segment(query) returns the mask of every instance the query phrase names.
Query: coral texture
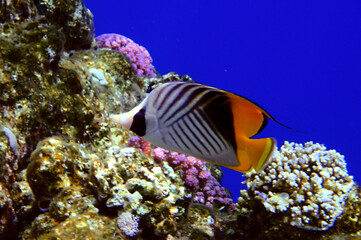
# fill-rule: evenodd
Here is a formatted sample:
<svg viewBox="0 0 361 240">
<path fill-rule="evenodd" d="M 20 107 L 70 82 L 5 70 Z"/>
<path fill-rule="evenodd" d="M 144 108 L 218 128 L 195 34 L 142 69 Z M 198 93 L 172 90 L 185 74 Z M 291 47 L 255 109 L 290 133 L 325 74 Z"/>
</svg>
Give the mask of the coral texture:
<svg viewBox="0 0 361 240">
<path fill-rule="evenodd" d="M 342 229 L 352 233 L 354 229 L 358 229 L 359 231 L 361 228 L 361 188 L 359 185 L 355 184 L 354 185 L 347 197 L 346 203 L 344 207 L 344 211 L 340 217 L 339 216 L 338 220 L 335 225 L 335 228 Z M 359 232 L 361 234 L 360 230 Z"/>
<path fill-rule="evenodd" d="M 120 230 L 121 230 L 128 236 L 132 237 L 138 234 L 139 231 L 138 226 L 139 217 L 137 217 L 132 214 L 128 212 L 122 212 L 118 217 L 117 223 Z"/>
<path fill-rule="evenodd" d="M 344 210 L 345 200 L 354 183 L 353 178 L 347 174 L 346 164 L 343 156 L 338 153 L 334 150 L 327 150 L 325 146 L 317 143 L 308 142 L 304 145 L 286 142 L 279 151 L 276 151 L 271 162 L 263 171 L 258 174 L 252 172 L 245 175 L 249 194 L 261 202 L 268 211 L 275 213 L 284 213 L 285 220 L 294 226 L 307 229 L 318 230 L 325 230 L 331 227 Z"/>
<path fill-rule="evenodd" d="M 94 33 L 93 16 L 89 9 L 85 7 L 82 1 L 59 1 L 37 0 L 39 1 L 34 1 L 37 8 L 39 14 L 46 16 L 47 21 L 51 22 L 52 26 L 57 29 L 61 29 L 65 36 L 64 41 L 64 47 L 66 51 L 73 50 L 88 49 L 93 44 L 94 40 Z"/>
<path fill-rule="evenodd" d="M 119 34 L 104 34 L 97 37 L 97 42 L 100 47 L 104 47 L 112 49 L 120 52 L 124 54 L 129 58 L 137 72 L 141 76 L 156 77 L 157 75 L 154 70 L 152 63 L 152 59 L 148 51 L 144 47 L 137 44 L 133 42 L 133 40 Z"/>
<path fill-rule="evenodd" d="M 235 206 L 225 190 L 217 180 L 206 167 L 206 162 L 198 159 L 194 157 L 181 154 L 163 149 L 159 147 L 156 147 L 153 152 L 155 160 L 162 161 L 167 161 L 173 168 L 181 170 L 183 173 L 183 179 L 187 185 L 196 189 L 194 197 L 194 202 L 205 204 L 206 206 L 213 207 L 219 205 L 219 207 L 227 207 L 230 213 L 232 212 Z"/>
<path fill-rule="evenodd" d="M 125 54 L 106 48 L 96 48 L 93 30 L 92 16 L 80 0 L 39 1 L 24 0 L 20 1 L 1 1 L 0 6 L 0 208 L 0 239 L 226 239 L 328 239 L 360 237 L 361 199 L 361 189 L 356 183 L 346 198 L 347 191 L 352 186 L 352 179 L 347 175 L 342 157 L 319 146 L 302 148 L 284 147 L 284 157 L 279 156 L 265 173 L 248 175 L 248 191 L 242 191 L 240 200 L 234 214 L 227 213 L 234 208 L 220 183 L 221 171 L 194 158 L 156 148 L 153 153 L 150 143 L 140 142 L 130 132 L 115 125 L 108 120 L 110 114 L 128 111 L 139 103 L 145 95 L 160 83 L 174 81 L 193 81 L 190 77 L 171 73 L 153 78 L 139 75 Z M 303 228 L 330 226 L 328 231 L 311 231 L 292 226 L 290 222 Z M 302 205 L 303 214 L 298 218 L 296 208 Z M 330 228 L 340 209 L 345 211 L 338 217 L 334 226 Z M 316 220 L 315 213 L 318 206 L 320 218 Z M 289 170 L 300 175 L 296 180 Z M 131 47 L 135 57 L 139 49 Z M 334 215 L 329 215 L 330 208 L 335 208 Z M 306 178 L 312 187 L 307 190 Z M 297 195 L 302 189 L 304 197 Z M 311 201 L 318 202 L 317 208 Z"/>
<path fill-rule="evenodd" d="M 186 185 L 195 189 L 193 201 L 197 203 L 205 204 L 207 206 L 212 207 L 216 206 L 221 207 L 226 207 L 230 213 L 233 211 L 235 207 L 232 200 L 216 178 L 212 176 L 211 171 L 207 169 L 207 163 L 194 157 L 174 152 L 169 151 L 159 147 L 155 147 L 153 151 L 153 156 L 156 162 L 167 162 L 175 169 L 180 170 Z M 150 143 L 137 136 L 132 136 L 128 142 L 128 146 L 134 146 L 144 153 L 150 154 Z"/>
<path fill-rule="evenodd" d="M 143 139 L 137 136 L 132 136 L 129 140 L 127 146 L 132 147 L 139 149 L 143 154 L 147 156 L 151 156 L 152 152 L 151 145 L 151 143 L 146 141 Z"/>
</svg>

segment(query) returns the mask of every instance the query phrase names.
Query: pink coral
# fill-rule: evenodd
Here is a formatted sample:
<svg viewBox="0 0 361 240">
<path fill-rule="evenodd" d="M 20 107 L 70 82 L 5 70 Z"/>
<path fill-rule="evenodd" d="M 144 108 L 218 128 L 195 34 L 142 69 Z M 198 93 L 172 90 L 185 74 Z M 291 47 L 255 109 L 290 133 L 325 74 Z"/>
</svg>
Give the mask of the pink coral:
<svg viewBox="0 0 361 240">
<path fill-rule="evenodd" d="M 167 161 L 174 169 L 179 169 L 183 171 L 183 179 L 188 187 L 196 189 L 195 197 L 194 198 L 194 202 L 202 203 L 210 207 L 214 207 L 216 201 L 228 207 L 229 212 L 231 212 L 235 209 L 235 205 L 225 190 L 217 180 L 206 167 L 206 162 L 203 161 L 191 156 L 187 156 L 176 152 L 172 152 L 159 147 L 155 147 L 153 151 L 153 156 L 155 160 L 159 162 L 163 161 Z M 136 135 L 129 140 L 128 146 L 133 146 L 139 148 L 142 152 L 146 150 L 148 145 L 143 142 L 147 142 Z M 142 144 L 130 144 L 130 142 L 136 142 Z"/>
<path fill-rule="evenodd" d="M 97 37 L 96 38 L 99 47 L 104 48 L 110 48 L 114 50 L 118 51 L 126 55 L 130 60 L 138 74 L 138 75 L 143 76 L 152 77 L 156 77 L 157 74 L 154 72 L 154 68 L 152 64 L 152 59 L 148 51 L 144 47 L 139 45 L 135 43 L 130 39 L 124 36 L 117 34 L 104 34 Z"/>
<path fill-rule="evenodd" d="M 134 147 L 140 150 L 144 155 L 149 156 L 151 155 L 151 143 L 146 141 L 143 139 L 137 136 L 132 136 L 128 142 L 127 146 L 132 147 Z"/>
<path fill-rule="evenodd" d="M 186 155 L 174 152 L 171 152 L 162 148 L 156 147 L 153 151 L 153 155 L 155 160 L 158 161 L 168 161 L 172 166 L 176 166 L 180 164 L 185 162 L 186 158 Z"/>
<path fill-rule="evenodd" d="M 138 234 L 139 232 L 138 225 L 139 217 L 135 216 L 129 212 L 122 212 L 118 217 L 117 222 L 118 228 L 124 232 L 125 234 L 126 235 L 132 237 Z"/>
<path fill-rule="evenodd" d="M 217 201 L 224 205 L 228 206 L 229 211 L 231 211 L 236 207 L 233 203 L 231 198 L 229 198 L 225 190 L 217 180 L 213 177 L 211 173 L 206 167 L 206 162 L 203 161 L 191 156 L 187 156 L 175 152 L 171 152 L 162 148 L 156 147 L 153 152 L 154 158 L 159 161 L 165 161 L 169 162 L 171 166 L 178 169 L 182 169 L 184 173 L 183 178 L 186 184 L 190 187 L 198 188 L 195 196 L 194 201 L 204 204 L 210 207 L 214 207 L 215 201 Z"/>
</svg>

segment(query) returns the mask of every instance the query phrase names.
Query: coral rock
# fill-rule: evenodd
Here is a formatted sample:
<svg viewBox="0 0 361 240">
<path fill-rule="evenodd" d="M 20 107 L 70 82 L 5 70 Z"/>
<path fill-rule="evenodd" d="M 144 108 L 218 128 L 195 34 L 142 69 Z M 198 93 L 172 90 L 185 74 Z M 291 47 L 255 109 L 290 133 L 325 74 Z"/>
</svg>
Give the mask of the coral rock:
<svg viewBox="0 0 361 240">
<path fill-rule="evenodd" d="M 248 188 L 248 193 L 256 199 L 260 201 L 268 211 L 275 213 L 284 213 L 284 217 L 291 225 L 306 229 L 319 230 L 325 230 L 333 226 L 338 216 L 342 214 L 345 205 L 345 201 L 354 183 L 352 176 L 348 175 L 345 162 L 344 157 L 334 150 L 327 150 L 324 146 L 320 144 L 309 142 L 304 145 L 285 142 L 280 151 L 276 151 L 270 163 L 264 170 L 257 174 L 253 172 L 246 174 L 247 179 L 245 182 Z"/>
<path fill-rule="evenodd" d="M 117 34 L 104 34 L 97 37 L 97 42 L 100 47 L 104 47 L 112 49 L 120 52 L 126 55 L 131 61 L 134 68 L 140 76 L 155 77 L 157 76 L 154 70 L 152 63 L 152 59 L 148 51 L 144 47 L 139 45 L 135 43 L 130 39 L 124 36 Z"/>
</svg>

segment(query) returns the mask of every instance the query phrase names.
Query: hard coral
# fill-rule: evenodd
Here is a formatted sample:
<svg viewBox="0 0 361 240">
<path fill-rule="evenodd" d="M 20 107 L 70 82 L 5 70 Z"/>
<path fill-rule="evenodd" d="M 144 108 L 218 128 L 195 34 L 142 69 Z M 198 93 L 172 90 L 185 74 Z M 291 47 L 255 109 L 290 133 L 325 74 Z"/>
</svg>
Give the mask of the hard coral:
<svg viewBox="0 0 361 240">
<path fill-rule="evenodd" d="M 353 185 L 353 177 L 347 174 L 346 164 L 343 156 L 338 153 L 334 150 L 326 150 L 326 147 L 318 143 L 308 142 L 304 145 L 286 142 L 279 151 L 276 151 L 273 158 L 268 166 L 264 170 L 259 173 L 253 172 L 246 174 L 247 179 L 245 182 L 248 188 L 247 193 L 262 203 L 269 212 L 284 214 L 284 219 L 294 226 L 306 229 L 321 230 L 325 230 L 331 227 L 335 223 L 336 219 L 343 211 L 346 198 Z M 245 190 L 243 190 L 242 196 L 239 201 L 245 198 Z"/>
<path fill-rule="evenodd" d="M 171 167 L 168 162 L 155 162 L 153 157 L 144 155 L 132 148 L 124 147 L 131 134 L 107 121 L 109 114 L 128 110 L 138 104 L 145 94 L 161 83 L 172 81 L 192 81 L 189 77 L 171 73 L 159 78 L 140 77 L 139 75 L 156 76 L 149 55 L 143 48 L 129 42 L 126 47 L 129 51 L 127 55 L 111 49 L 88 49 L 94 42 L 92 15 L 84 6 L 81 0 L 39 1 L 2 1 L 0 9 L 0 115 L 0 239 L 112 239 L 129 238 L 117 225 L 117 213 L 128 212 L 139 218 L 137 239 L 165 239 L 166 235 L 186 236 L 188 232 L 198 236 L 203 233 L 199 230 L 195 231 L 193 226 L 204 225 L 210 236 L 217 233 L 217 221 L 212 221 L 208 211 L 200 212 L 189 225 L 185 213 L 189 207 L 193 189 L 186 186 L 180 174 Z M 187 216 L 192 217 L 197 206 L 193 205 Z M 129 59 L 137 61 L 135 69 Z M 202 224 L 201 219 L 210 219 L 206 224 Z M 146 64 L 150 68 L 142 69 Z"/>
<path fill-rule="evenodd" d="M 221 206 L 226 206 L 231 213 L 235 207 L 232 200 L 228 195 L 226 191 L 206 167 L 206 162 L 193 157 L 178 153 L 169 151 L 159 147 L 156 147 L 153 152 L 154 160 L 160 162 L 167 162 L 175 169 L 181 170 L 183 174 L 183 179 L 188 187 L 190 187 L 196 190 L 193 201 L 204 204 L 210 207 L 214 207 L 217 206 L 217 201 Z M 147 151 L 149 145 L 145 144 L 146 141 L 136 136 L 131 138 L 130 142 L 131 146 L 139 146 L 141 151 Z M 145 146 L 145 150 L 141 148 Z"/>
<path fill-rule="evenodd" d="M 132 136 L 129 140 L 128 144 L 126 145 L 129 147 L 133 147 L 138 149 L 145 155 L 150 156 L 151 154 L 151 143 L 146 141 L 143 139 L 136 136 Z"/>
<path fill-rule="evenodd" d="M 152 63 L 152 59 L 148 51 L 144 47 L 139 45 L 135 43 L 130 39 L 124 36 L 117 34 L 103 34 L 96 38 L 99 47 L 104 48 L 110 48 L 114 50 L 118 51 L 124 54 L 129 58 L 137 72 L 139 76 L 156 77 L 157 75 L 154 70 Z"/>
<path fill-rule="evenodd" d="M 56 1 L 40 0 L 34 1 L 34 2 L 40 14 L 45 16 L 47 20 L 51 22 L 53 27 L 57 29 L 61 29 L 65 37 L 64 46 L 67 51 L 72 50 L 86 49 L 90 48 L 92 43 L 94 39 L 94 31 L 93 16 L 89 9 L 86 8 L 83 1 L 77 0 L 62 0 Z"/>
<path fill-rule="evenodd" d="M 122 212 L 118 217 L 117 224 L 119 229 L 123 231 L 126 235 L 132 237 L 138 234 L 139 231 L 138 226 L 139 217 L 135 216 L 129 212 Z"/>
<path fill-rule="evenodd" d="M 361 229 L 361 188 L 359 185 L 355 184 L 354 185 L 349 194 L 346 201 L 346 205 L 345 205 L 343 214 L 339 217 L 339 221 L 336 222 L 335 227 L 336 228 L 343 229 L 350 233 L 355 232 L 359 232 L 360 235 L 361 233 L 359 230 Z"/>
<path fill-rule="evenodd" d="M 156 163 L 153 158 L 145 156 L 134 148 L 122 148 L 114 146 L 108 150 L 104 159 L 91 162 L 91 182 L 98 193 L 98 198 L 105 202 L 106 207 L 133 213 L 145 220 L 147 226 L 155 231 L 159 234 L 163 234 L 169 231 L 175 227 L 174 218 L 180 216 L 183 210 L 182 206 L 178 203 L 185 198 L 186 191 L 182 179 L 174 171 L 167 162 Z M 164 227 L 164 221 L 168 222 Z"/>
</svg>

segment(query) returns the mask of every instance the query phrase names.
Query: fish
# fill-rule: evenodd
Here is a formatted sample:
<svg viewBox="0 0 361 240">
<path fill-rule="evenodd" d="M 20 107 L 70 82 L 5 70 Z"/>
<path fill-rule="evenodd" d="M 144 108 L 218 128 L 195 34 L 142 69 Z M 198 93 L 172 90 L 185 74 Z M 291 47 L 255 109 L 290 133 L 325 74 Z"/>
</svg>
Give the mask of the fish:
<svg viewBox="0 0 361 240">
<path fill-rule="evenodd" d="M 269 113 L 253 102 L 241 96 L 214 87 L 192 82 L 168 82 L 160 85 L 151 91 L 141 103 L 128 112 L 112 115 L 110 120 L 132 131 L 139 136 L 157 146 L 168 150 L 190 155 L 199 159 L 244 173 L 252 171 L 260 171 L 268 164 L 276 145 L 276 141 L 273 137 L 255 139 L 251 138 L 263 130 L 270 119 L 278 123 Z"/>
</svg>

